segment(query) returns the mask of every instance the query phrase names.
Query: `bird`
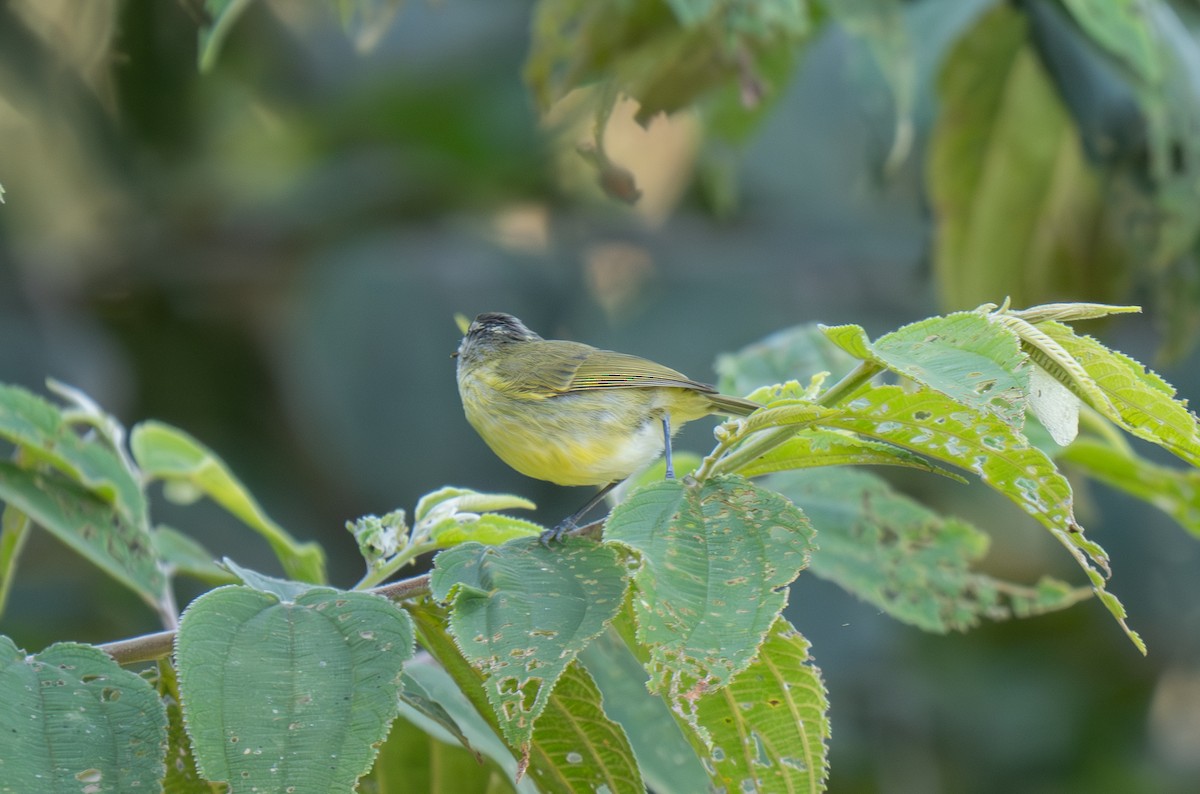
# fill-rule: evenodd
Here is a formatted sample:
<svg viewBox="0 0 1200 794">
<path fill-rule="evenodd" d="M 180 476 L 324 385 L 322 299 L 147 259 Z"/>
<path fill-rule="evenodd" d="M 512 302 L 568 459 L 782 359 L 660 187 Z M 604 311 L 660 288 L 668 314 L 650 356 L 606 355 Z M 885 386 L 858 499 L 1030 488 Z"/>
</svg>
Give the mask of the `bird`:
<svg viewBox="0 0 1200 794">
<path fill-rule="evenodd" d="M 544 339 L 511 314 L 488 312 L 477 315 L 468 327 L 455 355 L 458 390 L 467 420 L 496 455 L 513 469 L 527 476 L 566 486 L 603 486 L 582 508 L 540 537 L 544 546 L 558 541 L 617 484 L 645 468 L 665 452 L 667 479 L 674 478 L 670 439 L 686 422 L 714 414 L 747 416 L 762 406 L 752 401 L 719 393 L 713 386 L 689 379 L 673 369 L 634 355 L 600 349 L 580 342 Z"/>
</svg>

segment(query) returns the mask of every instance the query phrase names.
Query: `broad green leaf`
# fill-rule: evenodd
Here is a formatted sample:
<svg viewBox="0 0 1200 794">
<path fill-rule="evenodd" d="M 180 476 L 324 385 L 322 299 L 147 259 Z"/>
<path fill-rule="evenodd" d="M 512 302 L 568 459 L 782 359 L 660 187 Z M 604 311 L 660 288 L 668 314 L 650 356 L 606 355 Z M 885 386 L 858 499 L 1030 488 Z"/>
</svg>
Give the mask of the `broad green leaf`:
<svg viewBox="0 0 1200 794">
<path fill-rule="evenodd" d="M 601 706 L 601 695 L 592 678 L 579 662 L 575 661 L 566 668 L 554 688 L 554 692 L 535 728 L 532 754 L 541 757 L 530 766 L 530 776 L 545 792 L 644 792 L 645 787 L 630 744 L 621 726 L 607 717 Z"/>
<path fill-rule="evenodd" d="M 972 571 L 972 566 L 984 557 L 989 544 L 988 536 L 965 522 L 941 516 L 891 489 L 886 482 L 868 473 L 847 469 L 817 469 L 774 475 L 766 483 L 802 508 L 819 531 L 820 547 L 812 556 L 811 571 L 879 608 L 896 619 L 928 631 L 943 633 L 975 627 L 982 618 L 1001 619 L 1064 608 L 1091 594 L 1091 590 L 1076 591 L 1059 582 L 1046 580 L 1033 587 L 1012 584 Z"/>
<path fill-rule="evenodd" d="M 1200 538 L 1200 471 L 1193 469 L 1184 470 L 1162 466 L 1147 460 L 1128 450 L 1122 450 L 1088 437 L 1081 437 L 1058 455 L 1060 461 L 1074 465 L 1085 474 L 1111 487 L 1129 494 L 1163 511 L 1194 535 Z"/>
<path fill-rule="evenodd" d="M 625 729 L 647 787 L 658 794 L 688 794 L 705 790 L 708 782 L 706 772 L 662 698 L 647 691 L 646 686 L 648 676 L 642 664 L 614 629 L 610 628 L 580 654 L 580 658 L 602 693 L 605 712 Z M 624 610 L 621 619 L 626 620 Z"/>
<path fill-rule="evenodd" d="M 0 438 L 5 438 L 25 450 L 32 460 L 48 463 L 105 500 L 116 505 L 128 522 L 144 527 L 146 523 L 146 503 L 140 485 L 113 450 L 101 441 L 81 438 L 71 424 L 65 421 L 59 408 L 38 396 L 21 388 L 0 384 Z"/>
<path fill-rule="evenodd" d="M 986 484 L 1003 494 L 1041 523 L 1068 549 L 1086 573 L 1096 593 L 1139 650 L 1146 651 L 1141 639 L 1126 625 L 1124 608 L 1114 596 L 1105 590 L 1105 578 L 1109 571 L 1107 553 L 1096 543 L 1087 539 L 1074 517 L 1071 487 L 1049 458 L 1003 422 L 987 414 L 971 412 L 941 394 L 927 391 L 908 393 L 893 385 L 874 389 L 842 405 L 847 411 L 830 419 L 828 424 L 892 443 L 966 469 L 978 475 Z"/>
<path fill-rule="evenodd" d="M 693 486 L 677 481 L 665 481 L 642 488 L 613 510 L 605 529 L 605 538 L 635 549 L 642 561 L 634 577 L 634 601 L 639 641 L 650 648 L 651 687 L 663 693 L 673 709 L 685 719 L 694 719 L 695 694 L 719 688 L 749 664 L 768 629 L 786 602 L 786 587 L 807 564 L 814 531 L 806 518 L 786 499 L 735 476 L 721 476 Z"/>
<path fill-rule="evenodd" d="M 535 721 L 545 708 L 556 680 L 580 651 L 600 633 L 619 608 L 626 585 L 624 567 L 613 549 L 575 538 L 560 548 L 548 549 L 533 538 L 513 540 L 499 547 L 467 542 L 438 554 L 429 584 L 434 598 L 451 604 L 450 628 L 465 657 L 484 676 L 487 695 L 507 741 L 515 748 L 527 753 Z"/>
<path fill-rule="evenodd" d="M 1070 294 L 1102 299 L 1119 289 L 1126 258 L 1107 225 L 1100 180 L 1086 161 L 1076 130 L 1028 38 L 1025 14 L 1008 3 L 995 5 L 960 39 L 942 65 L 938 88 L 941 106 L 931 139 L 927 183 L 937 227 L 934 259 L 935 275 L 944 306 L 966 308 L 1010 294 L 1017 305 L 1034 303 L 1053 295 Z"/>
<path fill-rule="evenodd" d="M 214 67 L 221 48 L 233 25 L 253 0 L 204 0 L 203 7 L 209 18 L 201 28 L 198 35 L 198 67 L 201 72 L 208 72 Z"/>
<path fill-rule="evenodd" d="M 821 372 L 829 372 L 832 380 L 839 379 L 853 370 L 859 360 L 832 343 L 817 324 L 806 324 L 777 332 L 732 354 L 725 354 L 718 357 L 715 368 L 719 376 L 719 389 L 726 394 L 749 394 L 760 387 L 797 380 L 805 380 Z"/>
<path fill-rule="evenodd" d="M 917 383 L 945 394 L 965 406 L 994 414 L 1019 430 L 1024 422 L 1025 397 L 1030 387 L 1026 361 L 1015 334 L 974 312 L 959 312 L 910 324 L 871 342 L 859 326 L 842 326 L 825 329 L 830 339 L 851 354 L 879 364 Z"/>
<path fill-rule="evenodd" d="M 698 752 L 705 753 L 713 790 L 732 792 L 823 792 L 829 771 L 827 745 L 830 735 L 827 694 L 821 676 L 808 654 L 809 644 L 783 617 L 776 618 L 755 660 L 724 689 L 701 696 L 698 703 L 698 720 L 711 736 L 711 751 L 707 752 L 699 736 L 694 743 Z"/>
<path fill-rule="evenodd" d="M 1175 399 L 1175 389 L 1158 375 L 1130 357 L 1107 348 L 1089 336 L 1076 334 L 1070 327 L 1057 323 L 1042 323 L 1037 327 L 1056 342 L 1081 365 L 1107 400 L 1094 402 L 1091 406 L 1132 434 L 1163 447 L 1194 466 L 1200 466 L 1200 430 L 1196 416 L 1188 410 L 1186 401 Z"/>
<path fill-rule="evenodd" d="M 368 771 L 397 711 L 401 668 L 412 652 L 413 626 L 407 614 L 386 599 L 365 593 L 312 589 L 289 603 L 248 587 L 227 585 L 202 595 L 184 612 L 175 646 L 186 725 L 201 774 L 209 780 L 230 782 L 232 792 L 261 790 L 282 791 L 293 785 L 297 791 L 352 792 L 356 781 Z"/>
<path fill-rule="evenodd" d="M 0 500 L 16 508 L 68 546 L 140 596 L 152 606 L 159 609 L 168 585 L 149 534 L 145 527 L 133 523 L 119 510 L 79 484 L 54 472 L 41 473 L 24 469 L 11 463 L 0 461 Z"/>
<path fill-rule="evenodd" d="M 138 675 L 120 668 L 109 656 L 95 647 L 72 643 L 59 643 L 29 657 L 8 638 L 0 635 L 0 772 L 0 793 L 27 794 L 34 792 L 118 792 L 159 790 L 165 771 L 163 759 L 167 744 L 167 716 L 153 687 Z"/>
<path fill-rule="evenodd" d="M 934 465 L 924 458 L 900 447 L 867 439 L 841 431 L 821 428 L 809 428 L 738 469 L 736 473 L 749 478 L 784 470 L 849 465 L 893 465 L 914 468 L 962 481 L 961 477 Z"/>
<path fill-rule="evenodd" d="M 218 794 L 226 789 L 223 785 L 206 781 L 199 775 L 185 727 L 179 692 L 177 672 L 167 660 L 158 660 L 156 688 L 166 710 L 168 742 L 166 756 L 166 773 L 163 789 L 171 794 Z"/>
<path fill-rule="evenodd" d="M 242 484 L 217 455 L 184 432 L 163 423 L 150 421 L 139 424 L 131 433 L 130 446 L 137 462 L 146 476 L 172 483 L 181 483 L 202 492 L 264 537 L 275 552 L 288 576 L 296 580 L 319 584 L 325 581 L 324 553 L 316 543 L 299 543 L 268 517 Z"/>
</svg>

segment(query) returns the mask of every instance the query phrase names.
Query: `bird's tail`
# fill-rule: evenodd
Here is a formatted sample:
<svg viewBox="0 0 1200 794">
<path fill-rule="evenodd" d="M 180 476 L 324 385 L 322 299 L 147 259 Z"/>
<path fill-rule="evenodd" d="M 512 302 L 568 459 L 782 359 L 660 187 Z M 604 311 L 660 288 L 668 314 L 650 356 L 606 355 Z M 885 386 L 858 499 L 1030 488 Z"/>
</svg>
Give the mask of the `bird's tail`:
<svg viewBox="0 0 1200 794">
<path fill-rule="evenodd" d="M 706 395 L 711 403 L 714 412 L 736 416 L 747 416 L 763 406 L 752 401 L 741 398 L 720 394 Z"/>
</svg>

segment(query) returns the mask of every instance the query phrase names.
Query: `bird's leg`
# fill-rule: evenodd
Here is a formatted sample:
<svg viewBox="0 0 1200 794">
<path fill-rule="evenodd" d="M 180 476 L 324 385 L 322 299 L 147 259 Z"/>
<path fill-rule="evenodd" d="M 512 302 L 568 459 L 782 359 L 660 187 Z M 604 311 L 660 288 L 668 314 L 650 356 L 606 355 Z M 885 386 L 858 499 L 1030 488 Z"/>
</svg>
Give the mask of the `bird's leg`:
<svg viewBox="0 0 1200 794">
<path fill-rule="evenodd" d="M 584 505 L 553 528 L 546 531 L 539 536 L 539 542 L 544 546 L 548 547 L 550 543 L 561 541 L 565 534 L 577 528 L 577 522 L 592 509 L 610 492 L 618 485 L 620 481 L 615 481 L 605 486 L 587 501 Z"/>
<path fill-rule="evenodd" d="M 675 479 L 675 475 L 673 466 L 671 434 L 670 427 L 669 413 L 664 413 L 662 420 L 664 439 L 665 478 L 669 480 Z"/>
</svg>

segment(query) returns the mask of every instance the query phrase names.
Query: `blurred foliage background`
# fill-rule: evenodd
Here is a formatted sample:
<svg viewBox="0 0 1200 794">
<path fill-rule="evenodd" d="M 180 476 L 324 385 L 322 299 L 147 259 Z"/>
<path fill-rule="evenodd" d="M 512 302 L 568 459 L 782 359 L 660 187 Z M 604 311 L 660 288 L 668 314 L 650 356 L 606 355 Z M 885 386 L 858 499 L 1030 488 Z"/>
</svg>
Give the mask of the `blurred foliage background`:
<svg viewBox="0 0 1200 794">
<path fill-rule="evenodd" d="M 349 586 L 362 572 L 345 520 L 405 506 L 444 483 L 524 494 L 540 504 L 535 518 L 552 525 L 587 495 L 519 477 L 491 455 L 463 419 L 454 384 L 455 312 L 510 311 L 541 333 L 642 354 L 709 381 L 715 357 L 791 324 L 857 322 L 876 334 L 930 314 L 1012 296 L 1018 305 L 1063 298 L 1146 303 L 1147 315 L 1094 330 L 1112 345 L 1161 368 L 1186 397 L 1200 394 L 1195 345 L 1200 178 L 1200 16 L 1195 2 L 933 0 L 769 3 L 471 0 L 424 3 L 156 2 L 152 0 L 6 0 L 0 9 L 0 379 L 42 391 L 47 376 L 81 387 L 128 424 L 151 416 L 179 425 L 218 451 L 283 526 L 328 548 L 333 582 Z M 1165 518 L 1102 491 L 1082 491 L 1079 517 L 1112 554 L 1117 591 L 1151 650 L 1143 660 L 1097 605 L 949 637 L 927 636 L 882 617 L 830 585 L 804 577 L 793 587 L 791 619 L 810 639 L 831 691 L 833 792 L 1194 791 L 1200 783 L 1200 560 L 1195 540 Z M 98 642 L 157 628 L 147 609 L 39 532 L 27 548 L 3 631 L 31 650 L 61 638 Z M 1032 521 L 995 497 L 935 478 L 892 474 L 898 487 L 993 533 L 989 567 L 1015 579 L 1079 573 Z M 215 553 L 276 574 L 267 549 L 217 509 L 180 518 Z M 680 446 L 705 452 L 707 429 L 690 427 Z"/>
</svg>

